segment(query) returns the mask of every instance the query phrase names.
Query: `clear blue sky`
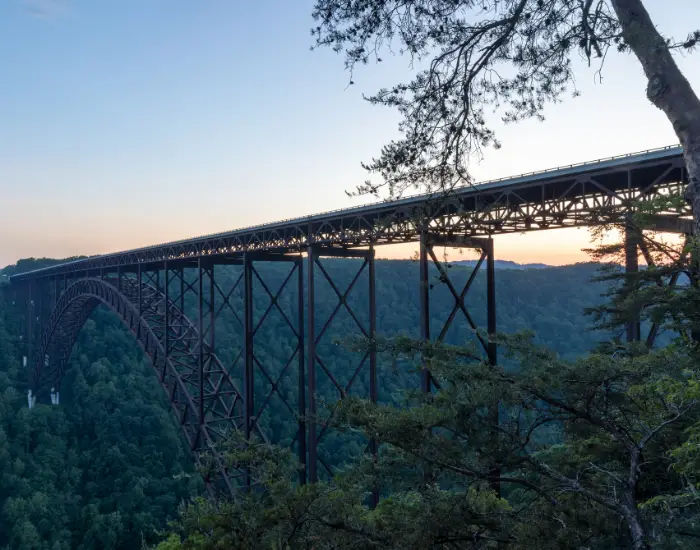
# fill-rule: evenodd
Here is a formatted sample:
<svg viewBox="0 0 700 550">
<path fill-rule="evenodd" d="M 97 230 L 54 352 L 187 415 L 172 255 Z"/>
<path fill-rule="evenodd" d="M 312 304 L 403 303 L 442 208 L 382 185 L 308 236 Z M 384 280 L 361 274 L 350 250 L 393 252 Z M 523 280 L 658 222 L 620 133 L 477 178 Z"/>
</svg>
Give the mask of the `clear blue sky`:
<svg viewBox="0 0 700 550">
<path fill-rule="evenodd" d="M 366 177 L 359 163 L 370 158 L 385 141 L 396 135 L 397 113 L 362 102 L 361 94 L 410 76 L 409 60 L 389 57 L 387 63 L 359 71 L 351 88 L 340 57 L 329 51 L 310 51 L 311 0 L 103 0 L 2 0 L 0 12 L 0 266 L 28 256 L 61 256 L 107 252 L 351 205 L 344 193 Z M 473 162 L 475 177 L 485 179 L 669 144 L 676 141 L 666 119 L 645 100 L 642 74 L 634 57 L 611 55 L 600 83 L 595 82 L 594 70 L 582 64 L 577 83 L 584 96 L 549 108 L 546 123 L 530 122 L 500 129 L 503 148 Z M 501 238 L 497 243 L 500 258 L 560 263 L 584 257 L 578 250 L 588 242 L 584 231 Z M 700 3 L 696 0 L 646 0 L 661 30 L 681 36 L 700 25 Z M 700 89 L 700 53 L 678 60 L 696 89 Z"/>
</svg>

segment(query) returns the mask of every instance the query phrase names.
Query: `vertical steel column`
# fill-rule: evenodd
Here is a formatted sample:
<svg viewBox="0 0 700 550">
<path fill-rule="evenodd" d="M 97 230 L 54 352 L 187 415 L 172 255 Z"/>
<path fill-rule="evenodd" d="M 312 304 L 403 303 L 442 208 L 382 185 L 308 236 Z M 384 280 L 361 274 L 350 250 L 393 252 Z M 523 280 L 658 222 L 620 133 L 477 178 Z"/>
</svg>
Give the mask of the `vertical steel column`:
<svg viewBox="0 0 700 550">
<path fill-rule="evenodd" d="M 372 403 L 377 403 L 377 380 L 376 339 L 376 296 L 375 273 L 375 252 L 372 244 L 370 245 L 368 259 L 368 280 L 369 318 L 369 343 L 370 347 L 369 364 L 369 398 Z M 372 508 L 376 506 L 379 500 L 379 494 L 378 487 L 373 486 L 370 502 Z M 376 460 L 378 449 L 377 441 L 374 439 L 370 439 L 370 451 Z"/>
<path fill-rule="evenodd" d="M 204 420 L 204 367 L 203 328 L 203 274 L 202 257 L 197 259 L 198 279 L 198 341 L 198 350 L 199 390 L 199 417 L 200 429 L 197 437 L 200 438 L 202 427 Z"/>
<path fill-rule="evenodd" d="M 627 275 L 637 273 L 639 269 L 638 260 L 638 244 L 640 239 L 639 230 L 629 221 L 625 226 L 625 240 L 624 244 L 625 254 L 625 270 Z M 635 318 L 629 321 L 626 326 L 626 338 L 628 342 L 639 341 L 641 333 L 641 324 L 638 315 Z"/>
<path fill-rule="evenodd" d="M 39 279 L 39 295 L 40 305 L 39 312 L 37 340 L 39 343 L 39 349 L 45 354 L 40 358 L 45 369 L 49 364 L 49 348 L 45 349 L 41 346 L 42 336 L 44 328 L 44 324 L 50 315 L 51 308 L 49 290 L 49 279 Z"/>
<path fill-rule="evenodd" d="M 253 382 L 254 364 L 254 345 L 253 306 L 252 272 L 251 257 L 246 253 L 243 260 L 243 273 L 244 289 L 243 293 L 244 301 L 244 310 L 243 371 L 242 377 L 243 381 L 245 434 L 246 441 L 250 440 L 251 431 L 254 413 L 254 386 Z M 246 467 L 245 474 L 245 481 L 246 489 L 250 490 L 251 481 L 250 470 Z"/>
<path fill-rule="evenodd" d="M 209 315 L 209 337 L 210 353 L 215 355 L 215 319 L 216 313 L 214 304 L 215 296 L 215 286 L 214 271 L 215 267 L 213 261 L 210 266 L 209 281 L 209 306 L 210 310 Z"/>
<path fill-rule="evenodd" d="M 35 302 L 36 306 L 35 311 L 36 315 L 35 320 L 36 322 L 34 327 L 35 337 L 37 343 L 36 350 L 40 352 L 44 351 L 41 345 L 41 337 L 44 318 L 45 300 L 44 292 L 45 292 L 43 281 L 40 277 L 36 282 L 35 293 L 36 297 Z M 45 355 L 43 355 L 38 358 L 42 362 L 42 366 L 45 367 Z"/>
<path fill-rule="evenodd" d="M 308 318 L 307 349 L 308 405 L 307 416 L 310 420 L 308 427 L 308 477 L 310 482 L 316 482 L 318 478 L 317 469 L 317 435 L 315 419 L 316 413 L 316 397 L 315 392 L 316 382 L 315 365 L 316 361 L 315 340 L 315 303 L 314 266 L 316 259 L 314 248 L 311 244 L 308 248 L 308 276 L 307 285 L 308 307 L 307 314 Z"/>
<path fill-rule="evenodd" d="M 35 332 L 38 332 L 37 336 L 40 343 L 41 333 L 41 329 L 43 320 L 44 312 L 43 313 L 44 304 L 43 287 L 41 279 L 36 281 L 35 295 L 36 297 L 34 301 L 35 305 L 34 312 L 35 310 L 35 318 L 36 324 L 34 328 Z M 38 358 L 42 361 L 45 359 L 42 357 Z"/>
<path fill-rule="evenodd" d="M 141 317 L 143 308 L 142 307 L 142 267 L 140 262 L 137 267 L 137 283 L 138 303 L 138 307 L 139 317 Z"/>
<path fill-rule="evenodd" d="M 184 278 L 185 273 L 184 270 L 184 266 L 180 268 L 179 272 L 180 280 L 180 310 L 183 315 L 185 313 L 184 302 L 185 287 Z"/>
<path fill-rule="evenodd" d="M 202 258 L 197 258 L 198 283 L 197 290 L 197 310 L 199 314 L 197 317 L 198 325 L 198 336 L 199 340 L 198 344 L 199 352 L 199 420 L 200 432 L 204 419 L 204 339 L 202 335 L 202 329 L 204 325 L 204 308 L 202 292 L 202 275 L 203 271 L 202 264 Z"/>
<path fill-rule="evenodd" d="M 27 282 L 26 303 L 27 308 L 26 313 L 26 344 L 27 364 L 27 368 L 32 369 L 33 367 L 32 357 L 33 351 L 33 330 L 34 308 L 33 295 L 32 288 L 33 284 L 31 279 Z M 30 389 L 36 391 L 37 382 L 36 373 L 32 372 L 33 376 L 30 385 L 35 386 Z"/>
<path fill-rule="evenodd" d="M 122 290 L 122 269 L 120 265 L 117 269 L 117 286 L 119 291 L 121 292 Z"/>
<path fill-rule="evenodd" d="M 298 272 L 297 276 L 298 282 L 298 406 L 297 408 L 299 417 L 298 426 L 298 452 L 299 460 L 302 466 L 300 473 L 300 483 L 305 484 L 307 480 L 307 459 L 306 436 L 306 402 L 305 395 L 306 389 L 304 335 L 304 290 L 303 267 L 303 259 L 300 258 L 295 261 Z"/>
<path fill-rule="evenodd" d="M 495 265 L 494 246 L 493 239 L 489 238 L 486 245 L 487 261 L 487 329 L 489 338 L 487 351 L 489 363 L 493 365 L 497 364 L 497 344 L 492 340 L 497 330 L 496 303 L 495 276 Z"/>
<path fill-rule="evenodd" d="M 164 267 L 165 280 L 164 297 L 165 304 L 164 309 L 164 348 L 163 369 L 161 379 L 164 380 L 165 376 L 166 368 L 170 350 L 170 316 L 169 305 L 170 301 L 169 294 L 169 268 L 167 260 L 164 260 Z"/>
<path fill-rule="evenodd" d="M 252 268 L 250 255 L 246 254 L 244 257 L 244 366 L 243 380 L 244 384 L 245 424 L 245 431 L 246 439 L 250 438 L 252 424 L 254 413 L 254 385 L 253 381 L 254 371 L 254 365 L 253 332 L 254 328 L 253 321 L 253 293 Z"/>
<path fill-rule="evenodd" d="M 497 330 L 496 321 L 495 265 L 494 245 L 493 240 L 490 236 L 485 244 L 487 276 L 487 329 L 488 337 L 487 348 L 488 362 L 492 365 L 497 365 L 497 347 L 496 343 L 493 339 Z M 498 496 L 501 496 L 500 477 L 500 469 L 497 465 L 491 472 L 495 479 L 491 484 L 492 487 Z M 498 427 L 500 422 L 499 413 L 499 403 L 489 409 L 488 413 L 490 420 L 494 427 Z M 497 439 L 499 434 L 496 428 L 492 436 Z"/>
<path fill-rule="evenodd" d="M 370 246 L 368 258 L 368 274 L 369 322 L 370 353 L 369 356 L 369 393 L 370 401 L 376 404 L 377 398 L 376 345 L 376 296 L 375 273 L 375 252 L 373 246 Z"/>
<path fill-rule="evenodd" d="M 429 274 L 428 251 L 429 246 L 427 233 L 422 232 L 420 238 L 419 264 L 420 278 L 419 290 L 420 310 L 420 338 L 422 342 L 427 343 L 430 339 L 429 289 Z M 429 370 L 424 366 L 421 371 L 421 390 L 426 393 L 431 391 L 431 380 Z"/>
</svg>

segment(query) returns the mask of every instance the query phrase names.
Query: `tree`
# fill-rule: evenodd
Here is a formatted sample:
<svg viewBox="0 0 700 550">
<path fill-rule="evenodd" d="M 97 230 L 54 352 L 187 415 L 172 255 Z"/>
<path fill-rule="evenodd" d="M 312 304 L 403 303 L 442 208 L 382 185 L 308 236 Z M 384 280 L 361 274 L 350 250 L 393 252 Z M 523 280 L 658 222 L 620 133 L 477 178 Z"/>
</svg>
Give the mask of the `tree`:
<svg viewBox="0 0 700 550">
<path fill-rule="evenodd" d="M 692 204 L 695 232 L 700 235 L 700 101 L 673 59 L 673 51 L 692 51 L 700 42 L 700 30 L 679 41 L 661 36 L 641 0 L 431 0 L 316 0 L 313 12 L 317 25 L 312 31 L 318 46 L 329 46 L 345 55 L 346 66 L 351 72 L 358 64 L 381 60 L 384 51 L 394 47 L 407 54 L 422 67 L 412 81 L 381 90 L 369 98 L 370 102 L 398 108 L 403 117 L 400 127 L 403 137 L 384 146 L 379 156 L 366 165 L 366 169 L 383 177 L 384 183 L 365 182 L 357 191 L 375 193 L 386 184 L 392 194 L 399 194 L 410 185 L 443 188 L 470 181 L 466 166 L 467 154 L 486 145 L 499 145 L 486 117 L 486 109 L 493 108 L 506 121 L 514 121 L 541 116 L 546 103 L 559 100 L 573 84 L 572 56 L 579 51 L 588 59 L 603 62 L 610 49 L 636 55 L 647 78 L 647 98 L 668 117 L 682 145 L 689 176 L 687 198 Z"/>
<path fill-rule="evenodd" d="M 502 346 L 517 358 L 520 369 L 514 372 L 481 363 L 460 361 L 460 349 L 428 350 L 430 371 L 439 378 L 441 389 L 433 396 L 421 396 L 420 405 L 404 411 L 350 400 L 342 404 L 346 422 L 389 444 L 430 474 L 442 486 L 451 479 L 460 487 L 472 487 L 480 481 L 493 481 L 493 470 L 486 467 L 495 455 L 500 466 L 497 479 L 511 508 L 511 543 L 517 546 L 535 537 L 559 536 L 571 542 L 588 536 L 572 522 L 577 510 L 590 510 L 601 519 L 607 512 L 616 515 L 629 530 L 628 544 L 635 548 L 647 548 L 651 543 L 664 544 L 678 536 L 688 513 L 697 521 L 700 504 L 692 482 L 685 481 L 676 458 L 692 448 L 700 414 L 699 375 L 696 350 L 680 344 L 650 353 L 634 347 L 605 350 L 571 362 L 560 360 L 555 354 L 532 345 L 527 336 L 503 339 Z M 496 426 L 485 410 L 499 402 L 502 412 Z M 600 541 L 611 536 L 604 521 L 592 532 Z M 405 342 L 403 352 L 426 351 L 415 348 L 415 343 Z M 684 534 L 696 538 L 700 533 L 692 529 Z M 446 517 L 447 525 L 460 519 Z M 490 436 L 499 433 L 497 442 Z"/>
<path fill-rule="evenodd" d="M 338 405 L 338 426 L 383 442 L 377 459 L 363 458 L 331 480 L 305 486 L 295 485 L 291 454 L 258 442 L 233 441 L 226 454 L 234 467 L 249 467 L 257 488 L 233 502 L 211 503 L 200 501 L 184 509 L 177 531 L 160 548 L 210 549 L 223 546 L 281 548 L 491 548 L 500 542 L 509 548 L 654 547 L 693 548 L 699 536 L 700 500 L 696 489 L 700 460 L 700 374 L 697 350 L 680 342 L 650 354 L 642 347 L 606 348 L 575 361 L 564 361 L 551 352 L 533 345 L 528 335 L 504 338 L 501 343 L 517 361 L 518 369 L 497 367 L 476 359 L 470 349 L 419 343 L 405 338 L 380 343 L 383 350 L 399 357 L 410 357 L 418 367 L 425 361 L 440 384 L 434 394 L 414 393 L 402 405 L 374 404 L 359 398 L 344 398 Z M 378 487 L 383 497 L 374 509 L 367 498 L 371 487 Z M 497 425 L 488 411 L 497 403 L 502 411 Z M 494 480 L 501 488 L 500 496 L 492 489 Z"/>
<path fill-rule="evenodd" d="M 181 439 L 180 432 L 150 366 L 143 359 L 143 354 L 115 316 L 101 307 L 95 311 L 79 336 L 74 355 L 66 366 L 60 407 L 38 402 L 31 410 L 27 406 L 27 369 L 22 367 L 19 335 L 22 325 L 9 285 L 0 283 L 0 548 L 49 550 L 133 548 L 154 540 L 181 500 L 203 491 L 200 477 L 191 474 L 191 459 Z M 56 261 L 43 259 L 21 262 L 27 267 Z"/>
</svg>

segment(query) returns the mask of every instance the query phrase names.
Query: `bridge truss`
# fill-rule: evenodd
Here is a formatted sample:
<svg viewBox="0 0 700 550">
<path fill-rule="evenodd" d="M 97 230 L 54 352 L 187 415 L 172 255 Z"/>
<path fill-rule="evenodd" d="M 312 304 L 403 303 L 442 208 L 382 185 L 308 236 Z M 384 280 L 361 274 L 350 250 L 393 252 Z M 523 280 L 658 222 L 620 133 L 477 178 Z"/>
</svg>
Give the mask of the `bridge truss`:
<svg viewBox="0 0 700 550">
<path fill-rule="evenodd" d="M 412 241 L 419 244 L 417 290 L 420 306 L 420 338 L 440 342 L 460 317 L 488 361 L 496 363 L 496 348 L 487 335 L 496 332 L 494 253 L 493 235 L 591 225 L 629 214 L 642 202 L 682 192 L 687 179 L 680 148 L 672 147 L 425 195 L 321 214 L 192 239 L 78 260 L 13 276 L 10 282 L 25 310 L 24 320 L 33 394 L 42 400 L 50 387 L 58 388 L 78 332 L 98 304 L 112 308 L 146 352 L 179 422 L 187 444 L 204 465 L 212 465 L 209 486 L 233 493 L 250 482 L 246 472 L 229 469 L 222 461 L 217 445 L 234 432 L 247 439 L 256 437 L 290 446 L 299 458 L 301 483 L 332 473 L 332 462 L 323 447 L 332 429 L 332 413 L 319 406 L 319 397 L 358 395 L 377 401 L 378 385 L 376 346 L 377 327 L 375 247 Z M 340 380 L 327 340 L 330 328 L 342 314 L 351 319 L 354 332 L 368 343 Z M 466 282 L 455 282 L 434 248 L 476 249 L 480 257 Z M 486 326 L 478 327 L 470 310 L 470 291 L 479 270 L 486 270 Z M 657 230 L 689 233 L 688 209 L 673 206 L 653 220 Z M 448 312 L 431 311 L 431 270 L 447 288 L 453 304 Z M 326 258 L 353 258 L 353 278 L 341 282 Z M 631 232 L 627 244 L 627 270 L 636 270 L 640 245 Z M 284 335 L 279 341 L 263 341 L 262 328 L 274 318 Z M 315 290 L 320 283 L 330 286 L 333 304 L 317 304 Z M 289 352 L 283 361 L 272 361 L 265 351 L 273 345 Z M 421 389 L 429 393 L 436 383 L 426 370 L 420 376 Z M 285 420 L 268 418 L 272 400 L 289 416 Z M 285 265 L 275 281 L 268 280 L 264 265 Z M 639 324 L 630 325 L 628 339 L 641 339 Z M 377 443 L 369 440 L 366 451 L 376 453 Z M 657 329 L 653 328 L 646 341 L 651 345 Z M 231 332 L 239 336 L 232 344 Z M 436 327 L 436 314 L 443 319 Z"/>
</svg>

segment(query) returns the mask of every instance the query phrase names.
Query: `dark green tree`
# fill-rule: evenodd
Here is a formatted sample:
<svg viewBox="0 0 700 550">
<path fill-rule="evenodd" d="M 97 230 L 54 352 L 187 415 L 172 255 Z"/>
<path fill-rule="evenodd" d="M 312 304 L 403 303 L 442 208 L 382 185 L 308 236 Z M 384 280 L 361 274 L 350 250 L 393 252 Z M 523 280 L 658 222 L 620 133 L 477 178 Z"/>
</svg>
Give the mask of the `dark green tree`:
<svg viewBox="0 0 700 550">
<path fill-rule="evenodd" d="M 157 539 L 156 533 L 174 513 L 180 501 L 197 493 L 203 488 L 199 477 L 192 469 L 191 459 L 182 443 L 178 426 L 173 420 L 159 386 L 141 352 L 114 316 L 101 309 L 96 310 L 82 332 L 66 371 L 59 407 L 40 402 L 30 410 L 27 406 L 27 373 L 20 360 L 19 318 L 3 283 L 0 292 L 0 548 L 28 550 L 109 549 L 133 548 Z"/>
<path fill-rule="evenodd" d="M 236 465 L 250 467 L 259 487 L 235 503 L 214 504 L 201 502 L 184 510 L 179 530 L 161 548 L 217 549 L 219 541 L 240 541 L 239 547 L 300 548 L 487 548 L 500 543 L 510 548 L 615 547 L 694 547 L 699 536 L 700 502 L 695 488 L 700 454 L 697 449 L 700 414 L 700 373 L 697 350 L 678 342 L 653 353 L 637 346 L 595 353 L 575 361 L 564 361 L 553 353 L 533 345 L 529 336 L 508 337 L 500 343 L 517 359 L 520 369 L 503 369 L 476 360 L 468 349 L 424 346 L 409 339 L 392 340 L 389 351 L 427 364 L 441 388 L 432 394 L 411 394 L 403 405 L 375 405 L 361 399 L 348 398 L 339 402 L 338 426 L 383 441 L 378 459 L 363 458 L 330 481 L 311 486 L 295 486 L 291 456 L 259 443 L 246 447 L 237 442 L 227 456 Z M 376 508 L 369 507 L 369 490 L 376 486 L 383 496 Z M 501 418 L 496 426 L 487 411 L 499 404 Z"/>
</svg>

